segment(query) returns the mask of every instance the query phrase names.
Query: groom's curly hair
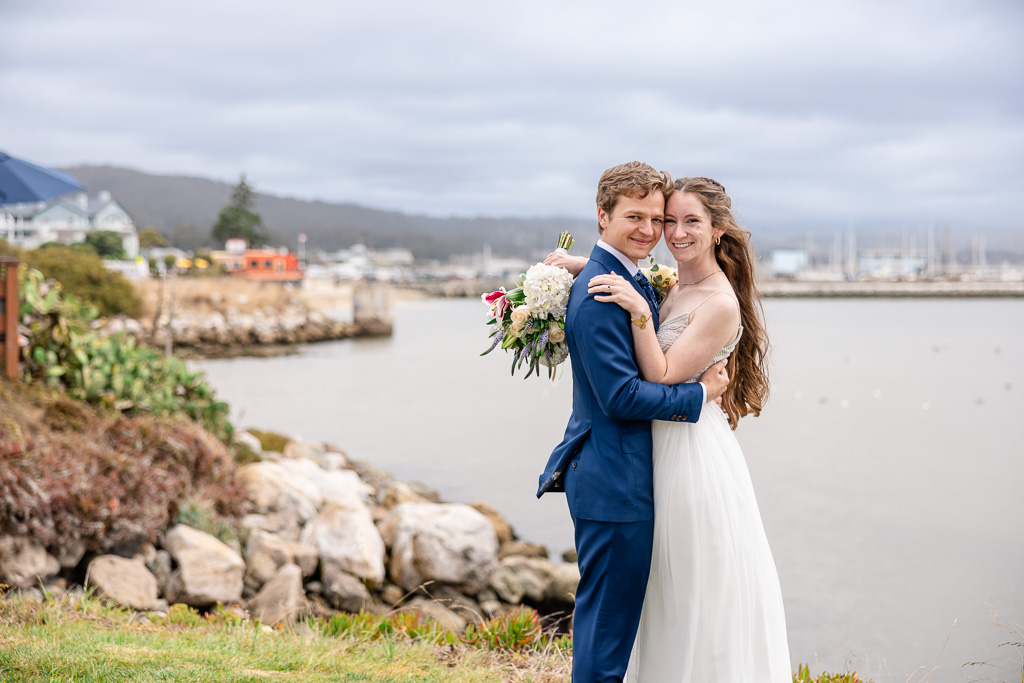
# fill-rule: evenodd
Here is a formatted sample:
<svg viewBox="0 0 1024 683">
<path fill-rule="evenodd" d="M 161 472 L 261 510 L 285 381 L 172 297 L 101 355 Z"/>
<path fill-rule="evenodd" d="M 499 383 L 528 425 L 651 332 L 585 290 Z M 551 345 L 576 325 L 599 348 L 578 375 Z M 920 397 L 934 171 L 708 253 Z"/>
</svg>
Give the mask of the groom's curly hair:
<svg viewBox="0 0 1024 683">
<path fill-rule="evenodd" d="M 604 171 L 599 181 L 596 199 L 597 207 L 610 214 L 621 195 L 641 199 L 656 191 L 660 192 L 667 198 L 674 190 L 672 178 L 668 173 L 658 171 L 649 165 L 638 161 L 634 161 L 615 166 Z M 599 233 L 603 231 L 599 225 Z"/>
</svg>

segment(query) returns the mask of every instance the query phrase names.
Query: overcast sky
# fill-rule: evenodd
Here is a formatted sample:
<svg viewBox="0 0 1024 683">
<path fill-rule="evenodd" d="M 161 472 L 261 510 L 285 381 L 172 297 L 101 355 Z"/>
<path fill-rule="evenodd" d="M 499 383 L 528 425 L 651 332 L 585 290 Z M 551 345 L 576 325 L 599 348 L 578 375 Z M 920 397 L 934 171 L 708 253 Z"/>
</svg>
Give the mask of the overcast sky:
<svg viewBox="0 0 1024 683">
<path fill-rule="evenodd" d="M 94 163 L 235 181 L 243 170 L 260 192 L 437 215 L 592 216 L 597 177 L 608 166 L 636 158 L 679 175 L 709 175 L 723 181 L 749 227 L 819 224 L 824 227 L 927 225 L 1019 231 L 1024 218 L 1024 1 L 817 0 L 638 3 L 639 11 L 620 1 L 554 2 L 302 2 L 2 0 L 0 9 L 0 150 L 48 165 Z"/>
</svg>

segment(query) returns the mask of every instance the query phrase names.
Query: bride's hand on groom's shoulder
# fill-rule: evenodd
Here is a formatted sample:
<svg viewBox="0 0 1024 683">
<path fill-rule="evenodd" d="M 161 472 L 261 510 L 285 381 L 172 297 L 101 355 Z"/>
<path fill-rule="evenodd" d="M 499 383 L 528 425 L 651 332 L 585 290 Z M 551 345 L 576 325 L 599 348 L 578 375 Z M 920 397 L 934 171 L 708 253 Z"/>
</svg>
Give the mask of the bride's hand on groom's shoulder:
<svg viewBox="0 0 1024 683">
<path fill-rule="evenodd" d="M 650 305 L 644 296 L 626 279 L 616 274 L 609 273 L 596 276 L 590 279 L 588 286 L 588 293 L 594 295 L 595 300 L 615 303 L 630 313 L 632 319 L 651 314 Z"/>
<path fill-rule="evenodd" d="M 546 265 L 560 267 L 565 269 L 571 273 L 574 277 L 578 277 L 580 273 L 586 265 L 589 259 L 579 256 L 572 256 L 562 251 L 557 251 L 549 254 L 542 262 Z"/>
</svg>

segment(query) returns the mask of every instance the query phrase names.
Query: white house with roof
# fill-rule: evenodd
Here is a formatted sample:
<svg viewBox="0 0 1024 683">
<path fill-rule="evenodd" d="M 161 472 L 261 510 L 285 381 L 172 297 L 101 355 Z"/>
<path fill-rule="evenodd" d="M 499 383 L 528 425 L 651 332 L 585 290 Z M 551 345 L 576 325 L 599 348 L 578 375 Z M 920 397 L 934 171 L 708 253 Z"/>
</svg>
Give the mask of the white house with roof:
<svg viewBox="0 0 1024 683">
<path fill-rule="evenodd" d="M 0 236 L 13 245 L 27 249 L 34 249 L 47 242 L 71 243 L 84 241 L 87 233 L 94 230 L 105 230 L 117 233 L 121 236 L 126 257 L 133 260 L 139 253 L 139 242 L 136 227 L 126 210 L 112 198 L 109 192 L 101 191 L 92 199 L 84 192 L 67 195 L 45 202 L 14 204 L 0 206 Z"/>
</svg>

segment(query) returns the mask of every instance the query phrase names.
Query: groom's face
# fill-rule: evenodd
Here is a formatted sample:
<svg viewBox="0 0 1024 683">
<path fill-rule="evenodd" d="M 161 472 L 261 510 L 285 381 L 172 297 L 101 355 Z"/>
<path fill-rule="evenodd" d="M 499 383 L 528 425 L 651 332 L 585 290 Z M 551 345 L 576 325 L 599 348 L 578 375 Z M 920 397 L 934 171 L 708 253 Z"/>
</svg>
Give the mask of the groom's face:
<svg viewBox="0 0 1024 683">
<path fill-rule="evenodd" d="M 642 198 L 636 198 L 625 195 L 620 196 L 609 213 L 599 208 L 598 213 L 599 223 L 603 228 L 602 239 L 634 262 L 647 257 L 661 237 L 664 223 L 664 195 L 659 191 L 655 191 Z"/>
</svg>

